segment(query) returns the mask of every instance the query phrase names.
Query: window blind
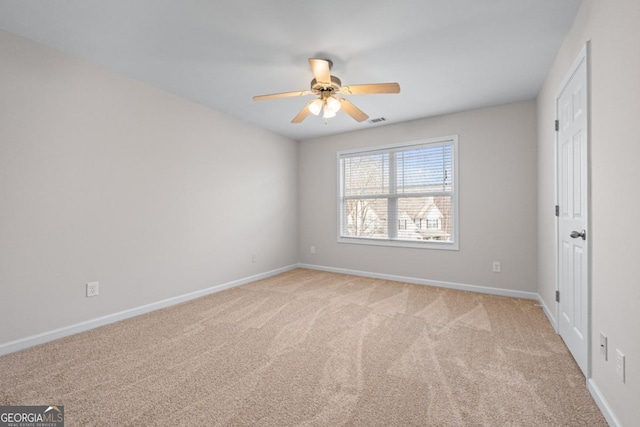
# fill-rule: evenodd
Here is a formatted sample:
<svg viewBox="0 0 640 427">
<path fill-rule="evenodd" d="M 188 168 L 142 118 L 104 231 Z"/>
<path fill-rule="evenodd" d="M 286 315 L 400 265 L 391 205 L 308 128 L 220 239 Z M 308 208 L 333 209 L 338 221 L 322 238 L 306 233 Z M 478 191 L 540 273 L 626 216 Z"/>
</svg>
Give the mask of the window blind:
<svg viewBox="0 0 640 427">
<path fill-rule="evenodd" d="M 456 213 L 455 174 L 457 138 L 355 151 L 339 153 L 340 186 L 339 195 L 340 213 L 339 217 L 340 231 L 339 238 L 345 240 L 365 240 L 369 242 L 410 242 L 414 244 L 450 244 L 456 242 L 455 217 Z"/>
</svg>

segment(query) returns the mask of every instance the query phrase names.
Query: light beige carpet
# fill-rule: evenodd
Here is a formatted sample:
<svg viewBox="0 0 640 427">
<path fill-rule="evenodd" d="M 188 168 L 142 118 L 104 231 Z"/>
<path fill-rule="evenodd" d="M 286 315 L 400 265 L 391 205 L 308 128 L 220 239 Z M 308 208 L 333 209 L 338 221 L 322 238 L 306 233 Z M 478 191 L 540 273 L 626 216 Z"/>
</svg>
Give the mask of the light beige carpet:
<svg viewBox="0 0 640 427">
<path fill-rule="evenodd" d="M 214 425 L 301 426 L 603 426 L 607 425 L 585 387 L 585 379 L 540 309 L 530 301 L 300 269 L 19 352 L 0 358 L 0 405 L 64 404 L 67 426 L 210 426 Z"/>
</svg>

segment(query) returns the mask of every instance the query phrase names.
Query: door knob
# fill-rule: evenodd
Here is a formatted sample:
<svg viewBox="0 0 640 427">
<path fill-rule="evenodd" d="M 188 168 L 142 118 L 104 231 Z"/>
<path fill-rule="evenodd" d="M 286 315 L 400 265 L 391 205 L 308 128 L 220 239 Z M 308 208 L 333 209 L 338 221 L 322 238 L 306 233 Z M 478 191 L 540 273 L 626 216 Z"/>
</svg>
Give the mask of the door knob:
<svg viewBox="0 0 640 427">
<path fill-rule="evenodd" d="M 576 231 L 572 231 L 570 234 L 571 239 L 572 238 L 576 238 L 580 237 L 583 239 L 581 240 L 586 240 L 586 230 L 582 230 L 581 232 Z"/>
</svg>

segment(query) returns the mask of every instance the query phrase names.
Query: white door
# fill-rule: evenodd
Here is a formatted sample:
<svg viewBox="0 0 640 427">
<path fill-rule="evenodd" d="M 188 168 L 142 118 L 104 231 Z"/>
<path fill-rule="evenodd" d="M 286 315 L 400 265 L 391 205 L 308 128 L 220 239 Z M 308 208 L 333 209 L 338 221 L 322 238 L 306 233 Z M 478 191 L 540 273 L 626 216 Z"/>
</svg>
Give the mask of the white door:
<svg viewBox="0 0 640 427">
<path fill-rule="evenodd" d="M 587 221 L 589 172 L 588 167 L 588 127 L 587 64 L 585 48 L 570 71 L 556 101 L 557 112 L 558 206 L 558 298 L 558 331 L 584 374 L 588 378 L 589 308 L 589 267 L 588 242 L 590 238 Z"/>
</svg>

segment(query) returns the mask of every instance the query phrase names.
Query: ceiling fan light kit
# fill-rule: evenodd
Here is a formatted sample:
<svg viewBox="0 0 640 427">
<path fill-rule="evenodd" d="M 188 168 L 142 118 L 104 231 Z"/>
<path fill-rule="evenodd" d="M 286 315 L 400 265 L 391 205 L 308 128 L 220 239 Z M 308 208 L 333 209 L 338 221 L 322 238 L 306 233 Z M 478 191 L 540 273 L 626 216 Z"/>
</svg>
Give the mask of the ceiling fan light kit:
<svg viewBox="0 0 640 427">
<path fill-rule="evenodd" d="M 328 109 L 333 112 L 336 113 L 341 109 L 341 103 L 337 99 L 332 96 L 331 96 L 326 99 L 326 102 L 325 109 L 329 108 Z"/>
<path fill-rule="evenodd" d="M 331 118 L 336 116 L 336 112 L 335 112 L 331 110 L 325 106 L 323 113 L 323 118 L 326 119 Z M 325 123 L 326 125 L 326 122 Z"/>
<path fill-rule="evenodd" d="M 323 101 L 320 99 L 315 99 L 308 104 L 308 107 L 311 113 L 315 115 L 318 115 L 322 109 L 324 105 Z"/>
<path fill-rule="evenodd" d="M 325 123 L 328 118 L 335 117 L 337 112 L 341 109 L 355 120 L 361 122 L 369 118 L 366 114 L 345 98 L 335 98 L 336 94 L 348 95 L 355 94 L 376 94 L 399 93 L 400 89 L 399 83 L 384 83 L 343 86 L 340 79 L 330 74 L 330 70 L 333 64 L 330 60 L 310 58 L 309 62 L 314 78 L 311 82 L 309 90 L 254 96 L 254 101 L 309 95 L 319 95 L 319 97 L 311 101 L 293 118 L 292 123 L 300 123 L 310 114 L 319 115 L 322 110 Z"/>
</svg>

